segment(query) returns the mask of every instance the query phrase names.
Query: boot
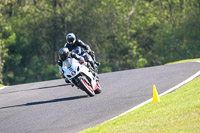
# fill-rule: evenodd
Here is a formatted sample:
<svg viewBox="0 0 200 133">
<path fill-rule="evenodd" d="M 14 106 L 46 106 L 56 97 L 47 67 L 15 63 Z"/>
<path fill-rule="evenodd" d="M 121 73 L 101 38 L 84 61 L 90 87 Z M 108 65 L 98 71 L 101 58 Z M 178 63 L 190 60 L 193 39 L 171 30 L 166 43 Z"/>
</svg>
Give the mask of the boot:
<svg viewBox="0 0 200 133">
<path fill-rule="evenodd" d="M 90 62 L 93 69 L 94 70 L 95 70 L 95 66 L 94 62 Z"/>
<path fill-rule="evenodd" d="M 95 63 L 98 67 L 100 64 L 100 62 L 95 61 Z"/>
<path fill-rule="evenodd" d="M 66 77 L 65 80 L 66 83 L 71 83 Z"/>
<path fill-rule="evenodd" d="M 98 66 L 100 65 L 100 62 L 97 62 L 95 56 L 94 52 L 91 54 L 90 54 L 92 58 L 93 59 L 95 64 Z"/>
</svg>

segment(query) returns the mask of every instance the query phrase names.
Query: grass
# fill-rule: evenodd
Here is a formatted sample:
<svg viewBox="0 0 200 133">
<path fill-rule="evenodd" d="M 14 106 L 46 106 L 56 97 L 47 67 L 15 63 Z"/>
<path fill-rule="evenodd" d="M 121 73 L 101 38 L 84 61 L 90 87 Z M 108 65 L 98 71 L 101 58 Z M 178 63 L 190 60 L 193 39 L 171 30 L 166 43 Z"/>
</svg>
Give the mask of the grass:
<svg viewBox="0 0 200 133">
<path fill-rule="evenodd" d="M 182 63 L 194 61 L 200 61 L 200 58 L 196 58 L 198 59 L 192 59 L 182 60 L 170 63 L 166 63 L 169 64 L 173 64 Z"/>
<path fill-rule="evenodd" d="M 0 84 L 0 87 L 3 87 L 5 85 Z"/>
<path fill-rule="evenodd" d="M 178 89 L 172 93 L 160 97 L 161 102 L 157 103 L 151 102 L 137 109 L 130 112 L 123 116 L 121 116 L 116 119 L 86 130 L 82 133 L 95 133 L 93 132 L 108 133 L 112 132 L 115 133 L 134 133 L 132 132 L 141 133 L 149 132 L 156 133 L 154 132 L 168 133 L 185 132 L 200 133 L 200 77 L 197 78 L 185 85 Z M 177 63 L 200 60 L 199 58 L 194 60 L 187 60 L 176 62 Z"/>
</svg>

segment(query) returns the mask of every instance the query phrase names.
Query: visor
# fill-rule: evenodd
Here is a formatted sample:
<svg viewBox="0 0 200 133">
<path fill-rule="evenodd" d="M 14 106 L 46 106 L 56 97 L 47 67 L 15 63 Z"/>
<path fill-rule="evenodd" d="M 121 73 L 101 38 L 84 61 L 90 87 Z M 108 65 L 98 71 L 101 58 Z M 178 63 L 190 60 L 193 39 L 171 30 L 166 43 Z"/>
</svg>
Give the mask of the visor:
<svg viewBox="0 0 200 133">
<path fill-rule="evenodd" d="M 67 38 L 68 43 L 69 42 L 73 42 L 74 40 L 74 38 Z"/>
</svg>

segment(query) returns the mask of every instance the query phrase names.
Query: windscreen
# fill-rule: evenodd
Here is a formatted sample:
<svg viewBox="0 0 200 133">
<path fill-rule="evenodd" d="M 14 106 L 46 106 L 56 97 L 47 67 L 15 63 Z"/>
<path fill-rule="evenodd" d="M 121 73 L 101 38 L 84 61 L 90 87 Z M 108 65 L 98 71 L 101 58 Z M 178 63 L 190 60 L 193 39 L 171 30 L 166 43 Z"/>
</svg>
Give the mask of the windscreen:
<svg viewBox="0 0 200 133">
<path fill-rule="evenodd" d="M 70 68 L 72 64 L 72 59 L 71 58 L 67 58 L 64 62 L 64 65 L 68 68 Z"/>
</svg>

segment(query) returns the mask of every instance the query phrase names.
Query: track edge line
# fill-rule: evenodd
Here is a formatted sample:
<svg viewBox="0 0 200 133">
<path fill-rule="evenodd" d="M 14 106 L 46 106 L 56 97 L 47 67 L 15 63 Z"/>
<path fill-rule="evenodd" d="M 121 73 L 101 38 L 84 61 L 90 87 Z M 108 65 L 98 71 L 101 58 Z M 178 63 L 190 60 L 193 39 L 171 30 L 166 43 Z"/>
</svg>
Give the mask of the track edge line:
<svg viewBox="0 0 200 133">
<path fill-rule="evenodd" d="M 2 86 L 4 87 L 0 87 L 0 90 L 2 90 L 6 88 L 7 87 L 9 86 Z"/>
</svg>

